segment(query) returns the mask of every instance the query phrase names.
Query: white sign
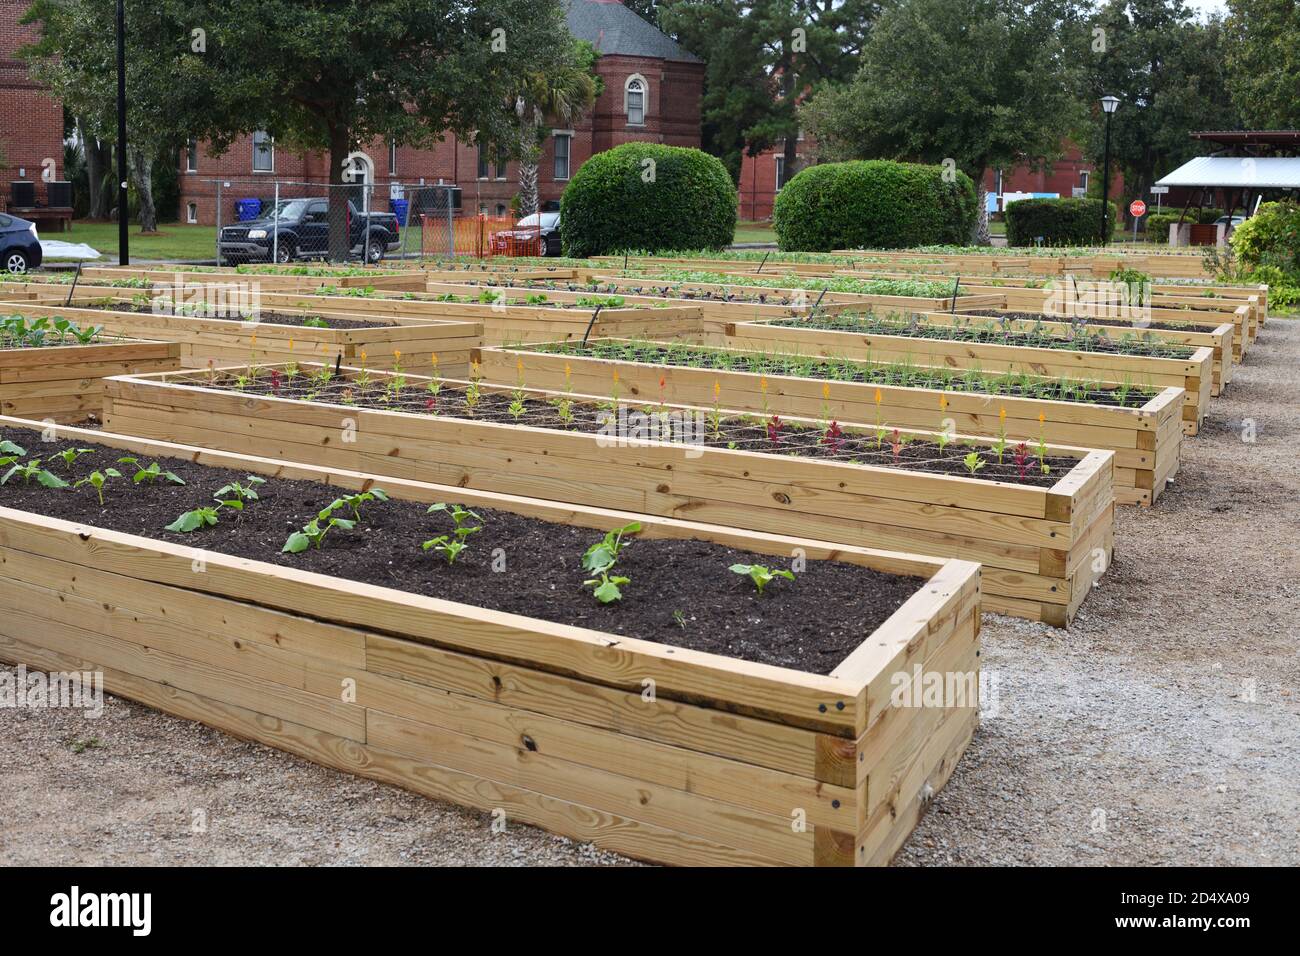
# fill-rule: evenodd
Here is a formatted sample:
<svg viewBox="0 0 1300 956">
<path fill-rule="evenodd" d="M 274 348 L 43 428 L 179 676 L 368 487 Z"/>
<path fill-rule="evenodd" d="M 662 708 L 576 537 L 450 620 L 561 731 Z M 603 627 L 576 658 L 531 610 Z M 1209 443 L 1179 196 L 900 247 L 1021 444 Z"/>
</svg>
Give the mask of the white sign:
<svg viewBox="0 0 1300 956">
<path fill-rule="evenodd" d="M 1165 186 L 1153 186 L 1150 190 L 1151 194 L 1160 195 L 1167 194 L 1169 191 L 1169 187 Z"/>
</svg>

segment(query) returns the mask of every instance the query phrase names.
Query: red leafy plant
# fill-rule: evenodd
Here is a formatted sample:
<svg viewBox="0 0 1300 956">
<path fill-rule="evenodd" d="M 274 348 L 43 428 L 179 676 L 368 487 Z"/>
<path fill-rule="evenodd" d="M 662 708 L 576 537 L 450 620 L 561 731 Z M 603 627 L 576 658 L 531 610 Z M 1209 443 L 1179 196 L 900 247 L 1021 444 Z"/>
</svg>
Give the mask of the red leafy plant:
<svg viewBox="0 0 1300 956">
<path fill-rule="evenodd" d="M 1029 467 L 1031 456 L 1026 442 L 1022 441 L 1013 447 L 1013 459 L 1018 471 L 1019 476 L 1022 481 L 1026 478 Z"/>
<path fill-rule="evenodd" d="M 779 415 L 773 414 L 766 424 L 767 434 L 768 440 L 772 443 L 781 443 L 781 432 L 783 425 Z"/>
<path fill-rule="evenodd" d="M 843 434 L 842 430 L 837 421 L 832 421 L 826 428 L 820 441 L 829 448 L 832 454 L 838 453 L 846 443 L 846 439 Z"/>
</svg>

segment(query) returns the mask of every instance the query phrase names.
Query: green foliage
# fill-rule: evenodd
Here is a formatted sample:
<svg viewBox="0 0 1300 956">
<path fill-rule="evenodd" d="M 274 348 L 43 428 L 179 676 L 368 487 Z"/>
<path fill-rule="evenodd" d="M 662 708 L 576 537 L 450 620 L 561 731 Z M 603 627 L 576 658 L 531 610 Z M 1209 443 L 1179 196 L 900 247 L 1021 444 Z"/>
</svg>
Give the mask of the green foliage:
<svg viewBox="0 0 1300 956">
<path fill-rule="evenodd" d="M 469 536 L 482 530 L 483 524 L 473 525 L 471 521 L 482 521 L 481 517 L 473 511 L 457 504 L 437 503 L 427 508 L 427 513 L 448 513 L 454 522 L 454 529 L 451 535 L 440 535 L 422 543 L 422 549 L 426 551 L 434 550 L 441 555 L 449 565 L 454 563 L 457 558 L 468 546 L 467 540 Z"/>
<path fill-rule="evenodd" d="M 762 565 L 733 564 L 729 569 L 734 573 L 750 577 L 756 588 L 760 598 L 763 594 L 765 589 L 775 578 L 782 578 L 792 582 L 796 580 L 793 572 L 783 569 L 774 570 Z"/>
<path fill-rule="evenodd" d="M 824 164 L 804 169 L 777 194 L 772 220 L 781 250 L 824 252 L 839 248 L 894 248 L 963 241 L 973 230 L 976 212 L 975 186 L 969 177 L 958 171 L 953 182 L 945 182 L 943 167 L 875 160 Z"/>
<path fill-rule="evenodd" d="M 1249 218 L 1235 229 L 1230 241 L 1235 255 L 1246 267 L 1272 266 L 1284 272 L 1300 270 L 1300 205 L 1287 202 L 1271 202 L 1261 205 L 1255 216 Z"/>
<path fill-rule="evenodd" d="M 1226 47 L 1227 85 L 1241 111 L 1246 129 L 1294 129 L 1300 126 L 1300 6 L 1293 0 L 1229 0 L 1230 15 L 1226 27 L 1230 42 Z M 1222 129 L 1233 127 L 1215 126 L 1206 128 Z"/>
<path fill-rule="evenodd" d="M 610 574 L 626 545 L 624 538 L 639 533 L 642 527 L 639 522 L 633 522 L 620 528 L 607 532 L 603 539 L 587 549 L 582 560 L 582 568 L 595 576 L 584 581 L 584 586 L 593 588 L 593 595 L 601 604 L 608 604 L 621 599 L 622 595 L 621 587 L 632 582 L 629 577 Z"/>
<path fill-rule="evenodd" d="M 592 156 L 575 172 L 561 199 L 561 238 L 566 255 L 578 257 L 612 253 L 631 248 L 658 250 L 683 248 L 720 249 L 732 242 L 736 221 L 737 199 L 735 187 L 721 162 L 699 150 L 648 143 L 628 143 Z"/>
<path fill-rule="evenodd" d="M 121 474 L 117 469 L 107 468 L 102 471 L 96 470 L 86 477 L 75 482 L 73 488 L 78 488 L 88 484 L 95 488 L 100 506 L 104 505 L 103 489 L 109 478 L 120 478 Z"/>
<path fill-rule="evenodd" d="M 1020 200 L 1008 205 L 1005 212 L 1007 228 L 1007 246 L 1034 246 L 1040 241 L 1047 246 L 1097 245 L 1102 239 L 1100 200 L 1081 198 L 1038 198 Z M 1107 202 L 1107 227 L 1113 232 L 1116 213 L 1115 203 Z"/>
</svg>

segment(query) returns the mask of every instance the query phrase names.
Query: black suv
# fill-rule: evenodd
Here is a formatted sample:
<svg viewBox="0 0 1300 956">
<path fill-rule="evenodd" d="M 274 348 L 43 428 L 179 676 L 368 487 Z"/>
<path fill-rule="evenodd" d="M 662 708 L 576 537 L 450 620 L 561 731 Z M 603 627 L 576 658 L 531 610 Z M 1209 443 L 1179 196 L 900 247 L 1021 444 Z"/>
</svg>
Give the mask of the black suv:
<svg viewBox="0 0 1300 956">
<path fill-rule="evenodd" d="M 12 274 L 20 274 L 39 267 L 42 262 L 43 256 L 35 223 L 0 212 L 0 271 Z"/>
<path fill-rule="evenodd" d="M 222 228 L 218 245 L 221 265 L 276 261 L 285 263 L 298 259 L 326 258 L 329 250 L 329 204 L 325 198 L 283 200 L 268 215 Z M 395 214 L 373 211 L 362 214 L 349 199 L 346 212 L 350 251 L 370 262 L 378 262 L 387 254 L 400 248 L 399 224 Z"/>
</svg>

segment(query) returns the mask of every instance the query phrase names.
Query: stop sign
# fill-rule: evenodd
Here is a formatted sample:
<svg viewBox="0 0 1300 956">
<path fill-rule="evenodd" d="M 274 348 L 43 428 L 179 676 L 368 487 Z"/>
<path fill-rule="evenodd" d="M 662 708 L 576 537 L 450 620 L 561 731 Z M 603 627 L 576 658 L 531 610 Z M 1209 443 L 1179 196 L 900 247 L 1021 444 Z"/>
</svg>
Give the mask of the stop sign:
<svg viewBox="0 0 1300 956">
<path fill-rule="evenodd" d="M 1129 211 L 1132 216 L 1136 218 L 1143 216 L 1146 212 L 1147 208 L 1145 202 L 1139 199 L 1133 201 L 1129 207 Z"/>
</svg>

